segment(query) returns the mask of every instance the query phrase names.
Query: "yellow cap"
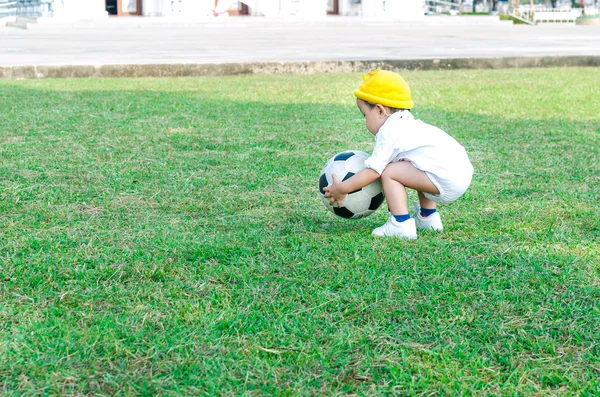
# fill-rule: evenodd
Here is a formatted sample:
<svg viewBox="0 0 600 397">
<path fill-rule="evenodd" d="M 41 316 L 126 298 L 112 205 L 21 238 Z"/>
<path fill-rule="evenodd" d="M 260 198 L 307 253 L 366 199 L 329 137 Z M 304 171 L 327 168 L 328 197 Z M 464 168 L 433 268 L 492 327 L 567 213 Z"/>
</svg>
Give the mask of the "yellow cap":
<svg viewBox="0 0 600 397">
<path fill-rule="evenodd" d="M 354 91 L 354 95 L 358 98 L 371 103 L 378 104 L 398 109 L 410 109 L 415 105 L 411 98 L 410 87 L 402 77 L 398 74 L 393 72 L 376 69 L 368 73 L 368 75 L 363 74 L 363 83 L 358 89 Z"/>
</svg>

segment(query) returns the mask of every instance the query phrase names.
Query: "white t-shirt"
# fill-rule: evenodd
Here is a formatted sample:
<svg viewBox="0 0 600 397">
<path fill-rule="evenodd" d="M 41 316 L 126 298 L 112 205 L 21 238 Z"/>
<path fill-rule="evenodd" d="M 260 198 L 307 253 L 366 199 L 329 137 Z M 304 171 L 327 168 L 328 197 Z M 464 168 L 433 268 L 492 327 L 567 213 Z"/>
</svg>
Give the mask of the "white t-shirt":
<svg viewBox="0 0 600 397">
<path fill-rule="evenodd" d="M 457 183 L 461 184 L 470 183 L 473 172 L 473 168 L 465 150 L 456 140 L 440 129 L 416 119 L 409 111 L 398 111 L 390 116 L 378 132 L 375 138 L 375 146 L 371 157 L 365 161 L 365 165 L 381 175 L 388 163 L 408 160 L 418 169 L 427 173 L 432 181 L 436 186 Z"/>
</svg>

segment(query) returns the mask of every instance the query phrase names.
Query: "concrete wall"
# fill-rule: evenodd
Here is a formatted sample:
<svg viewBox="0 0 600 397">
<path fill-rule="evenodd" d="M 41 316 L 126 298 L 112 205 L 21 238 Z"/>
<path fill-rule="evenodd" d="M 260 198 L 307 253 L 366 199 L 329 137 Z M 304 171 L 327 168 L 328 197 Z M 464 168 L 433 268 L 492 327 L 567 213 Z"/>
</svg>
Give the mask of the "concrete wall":
<svg viewBox="0 0 600 397">
<path fill-rule="evenodd" d="M 142 15 L 147 16 L 161 16 L 165 14 L 169 10 L 171 6 L 171 0 L 142 0 Z"/>
<path fill-rule="evenodd" d="M 214 0 L 142 0 L 142 15 L 147 16 L 183 16 L 191 18 L 202 16 L 212 15 L 214 6 Z"/>
<path fill-rule="evenodd" d="M 108 15 L 105 9 L 106 7 L 105 0 L 54 0 L 52 3 L 52 8 L 53 12 L 52 17 L 58 19 L 100 19 L 107 18 Z"/>
<path fill-rule="evenodd" d="M 327 4 L 326 0 L 245 0 L 247 1 L 241 0 L 250 7 L 250 14 L 257 16 L 290 16 L 313 17 L 322 17 L 326 16 L 326 12 Z"/>
<path fill-rule="evenodd" d="M 365 17 L 410 21 L 418 21 L 424 19 L 424 0 L 361 0 L 361 3 L 357 6 L 361 9 L 358 15 Z M 348 3 L 352 0 L 344 0 Z"/>
<path fill-rule="evenodd" d="M 339 0 L 339 15 L 348 16 L 358 16 L 362 15 L 362 11 L 363 7 L 362 2 L 359 2 L 359 0 Z"/>
<path fill-rule="evenodd" d="M 258 16 L 267 16 L 267 17 L 280 15 L 282 10 L 282 5 L 280 0 L 248 0 L 244 2 L 250 7 L 249 11 L 251 15 Z M 283 4 L 284 10 L 286 5 L 287 4 Z"/>
<path fill-rule="evenodd" d="M 381 15 L 382 17 L 396 20 L 409 21 L 416 21 L 424 19 L 424 1 L 418 0 L 392 0 L 394 1 L 386 0 L 384 7 L 384 11 Z"/>
</svg>

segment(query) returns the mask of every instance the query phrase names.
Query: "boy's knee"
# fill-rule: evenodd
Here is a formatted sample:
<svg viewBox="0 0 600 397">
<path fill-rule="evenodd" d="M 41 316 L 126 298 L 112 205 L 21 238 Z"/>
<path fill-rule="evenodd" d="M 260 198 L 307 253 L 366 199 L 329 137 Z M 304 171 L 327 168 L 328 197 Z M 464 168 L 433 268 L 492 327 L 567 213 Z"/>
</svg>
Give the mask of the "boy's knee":
<svg viewBox="0 0 600 397">
<path fill-rule="evenodd" d="M 392 168 L 388 166 L 384 168 L 383 172 L 382 172 L 380 177 L 383 179 L 389 179 L 391 177 L 392 173 L 390 168 Z"/>
</svg>

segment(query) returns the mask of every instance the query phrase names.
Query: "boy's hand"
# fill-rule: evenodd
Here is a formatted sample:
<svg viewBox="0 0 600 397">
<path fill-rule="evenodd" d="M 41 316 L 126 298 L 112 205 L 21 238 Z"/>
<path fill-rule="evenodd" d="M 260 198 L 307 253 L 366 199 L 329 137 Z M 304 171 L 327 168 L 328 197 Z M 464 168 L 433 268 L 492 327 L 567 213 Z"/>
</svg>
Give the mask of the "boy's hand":
<svg viewBox="0 0 600 397">
<path fill-rule="evenodd" d="M 335 174 L 332 175 L 333 181 L 332 185 L 322 189 L 325 191 L 324 197 L 329 198 L 329 204 L 332 205 L 335 201 L 338 207 L 342 207 L 342 203 L 343 199 L 348 195 L 344 190 L 342 184 L 339 180 Z"/>
<path fill-rule="evenodd" d="M 349 192 L 352 192 L 360 189 L 379 178 L 380 176 L 377 172 L 369 168 L 365 168 L 349 178 L 340 182 L 335 174 L 332 175 L 333 182 L 331 186 L 323 188 L 325 192 L 324 197 L 329 199 L 329 204 L 332 205 L 335 201 L 339 207 L 342 207 L 342 202 Z"/>
</svg>

